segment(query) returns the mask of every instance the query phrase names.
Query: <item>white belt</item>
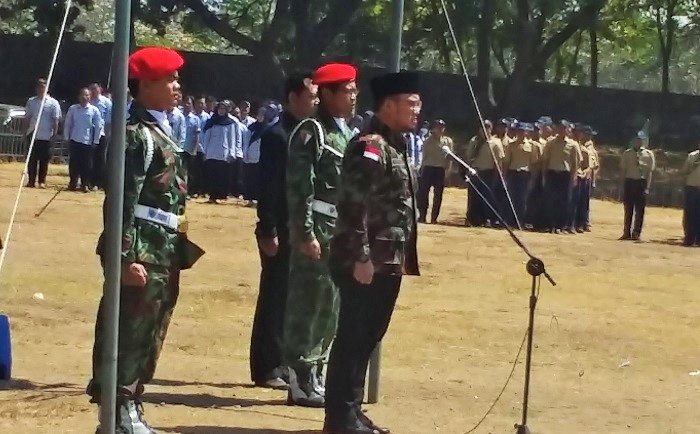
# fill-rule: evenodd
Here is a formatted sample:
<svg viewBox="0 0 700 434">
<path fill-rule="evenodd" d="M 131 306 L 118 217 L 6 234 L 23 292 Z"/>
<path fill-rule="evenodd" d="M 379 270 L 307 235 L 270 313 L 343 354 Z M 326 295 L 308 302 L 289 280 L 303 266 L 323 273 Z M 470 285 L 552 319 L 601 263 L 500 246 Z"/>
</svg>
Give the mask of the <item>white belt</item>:
<svg viewBox="0 0 700 434">
<path fill-rule="evenodd" d="M 138 204 L 134 207 L 134 214 L 136 218 L 162 225 L 177 231 L 178 229 L 178 224 L 179 220 L 177 215 L 160 209 Z"/>
<path fill-rule="evenodd" d="M 336 206 L 319 200 L 314 199 L 312 202 L 312 210 L 317 213 L 325 215 L 332 218 L 337 218 L 338 216 Z"/>
</svg>

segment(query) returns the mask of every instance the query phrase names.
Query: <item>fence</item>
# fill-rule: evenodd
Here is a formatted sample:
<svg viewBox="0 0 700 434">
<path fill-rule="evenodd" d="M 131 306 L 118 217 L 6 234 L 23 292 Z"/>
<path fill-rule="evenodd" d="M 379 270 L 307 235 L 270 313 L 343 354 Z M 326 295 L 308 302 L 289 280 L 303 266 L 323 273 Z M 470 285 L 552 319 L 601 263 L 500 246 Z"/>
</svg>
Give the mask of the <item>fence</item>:
<svg viewBox="0 0 700 434">
<path fill-rule="evenodd" d="M 25 161 L 29 147 L 29 140 L 23 136 L 23 124 L 25 120 L 24 116 L 4 106 L 0 112 L 0 160 L 5 161 L 17 161 L 21 162 Z M 68 146 L 60 139 L 57 136 L 52 142 L 52 163 L 57 164 L 65 164 L 68 162 L 69 152 Z"/>
</svg>

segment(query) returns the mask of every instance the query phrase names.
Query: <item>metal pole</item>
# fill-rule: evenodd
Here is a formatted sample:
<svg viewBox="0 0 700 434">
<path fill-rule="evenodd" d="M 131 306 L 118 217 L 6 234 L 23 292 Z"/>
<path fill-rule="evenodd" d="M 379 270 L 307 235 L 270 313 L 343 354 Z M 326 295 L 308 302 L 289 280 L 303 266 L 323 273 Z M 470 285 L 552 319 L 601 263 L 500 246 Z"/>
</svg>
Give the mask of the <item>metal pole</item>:
<svg viewBox="0 0 700 434">
<path fill-rule="evenodd" d="M 117 383 L 117 365 L 119 320 L 123 207 L 124 171 L 125 154 L 124 149 L 126 130 L 127 83 L 130 30 L 130 16 L 131 0 L 116 0 L 112 73 L 113 105 L 111 142 L 108 147 L 108 181 L 106 193 L 106 245 L 104 299 L 106 338 L 103 350 L 103 366 L 101 384 L 101 433 L 115 433 L 117 403 L 116 399 Z"/>
<path fill-rule="evenodd" d="M 387 69 L 391 72 L 399 72 L 401 68 L 401 58 L 402 36 L 404 16 L 404 0 L 392 0 L 392 31 L 390 40 L 389 55 L 387 62 Z M 379 402 L 379 381 L 381 369 L 381 341 L 372 353 L 369 366 L 368 391 L 368 402 L 373 404 Z"/>
</svg>

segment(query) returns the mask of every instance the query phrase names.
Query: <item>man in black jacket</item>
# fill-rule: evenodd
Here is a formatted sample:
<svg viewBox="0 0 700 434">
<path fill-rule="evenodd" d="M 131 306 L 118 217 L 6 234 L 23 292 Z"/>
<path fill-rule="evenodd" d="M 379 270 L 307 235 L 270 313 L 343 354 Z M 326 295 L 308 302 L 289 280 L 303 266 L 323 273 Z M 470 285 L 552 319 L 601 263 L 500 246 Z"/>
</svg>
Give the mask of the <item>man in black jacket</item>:
<svg viewBox="0 0 700 434">
<path fill-rule="evenodd" d="M 300 121 L 313 115 L 318 101 L 317 94 L 317 86 L 312 84 L 311 74 L 298 74 L 288 78 L 285 84 L 286 109 L 280 116 L 279 122 L 265 132 L 261 139 L 260 160 L 260 193 L 257 209 L 259 221 L 255 232 L 259 248 L 262 267 L 259 294 L 253 326 L 250 351 L 251 379 L 259 387 L 282 389 L 287 387 L 283 370 L 281 350 L 283 331 L 284 310 L 286 305 L 289 270 L 289 248 L 288 214 L 286 196 L 286 170 L 289 135 Z"/>
</svg>

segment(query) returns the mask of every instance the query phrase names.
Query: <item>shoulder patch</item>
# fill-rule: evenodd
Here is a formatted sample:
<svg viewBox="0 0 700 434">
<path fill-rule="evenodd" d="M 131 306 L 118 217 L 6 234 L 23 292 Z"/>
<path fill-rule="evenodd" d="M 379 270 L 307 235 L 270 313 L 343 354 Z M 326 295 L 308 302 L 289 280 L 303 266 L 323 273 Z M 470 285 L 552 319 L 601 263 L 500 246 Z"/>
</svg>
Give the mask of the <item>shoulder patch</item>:
<svg viewBox="0 0 700 434">
<path fill-rule="evenodd" d="M 373 134 L 369 134 L 359 138 L 358 141 L 364 145 L 363 157 L 374 161 L 378 163 L 382 154 L 382 146 L 385 142 L 381 135 Z"/>
</svg>

